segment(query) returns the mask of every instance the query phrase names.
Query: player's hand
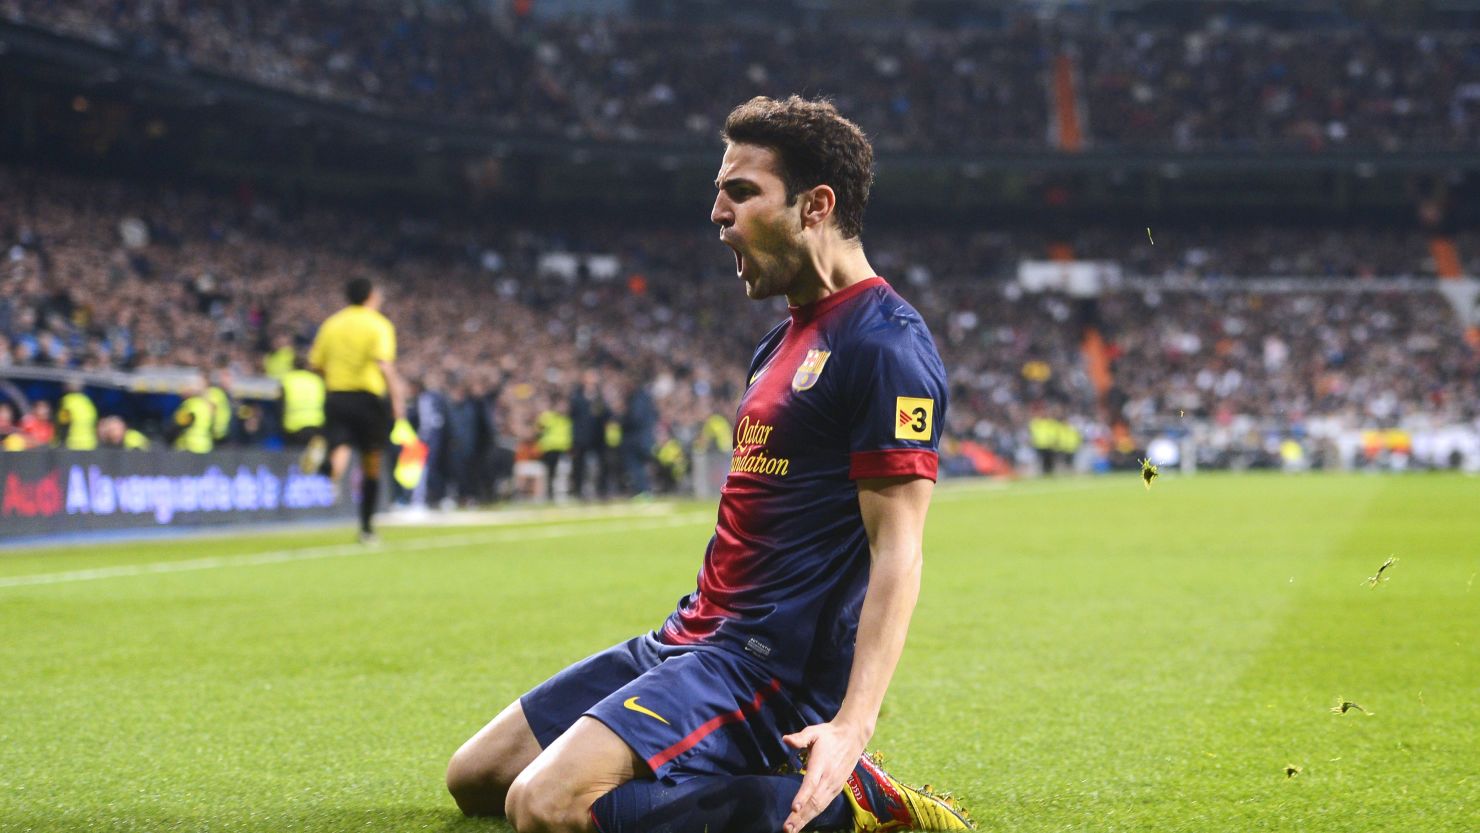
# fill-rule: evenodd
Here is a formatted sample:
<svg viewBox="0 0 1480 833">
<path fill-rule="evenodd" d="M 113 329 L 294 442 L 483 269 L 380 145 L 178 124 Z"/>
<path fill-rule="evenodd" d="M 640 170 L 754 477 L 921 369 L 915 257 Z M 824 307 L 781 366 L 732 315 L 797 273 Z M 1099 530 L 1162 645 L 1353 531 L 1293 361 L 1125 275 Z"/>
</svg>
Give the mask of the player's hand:
<svg viewBox="0 0 1480 833">
<path fill-rule="evenodd" d="M 796 833 L 823 811 L 841 791 L 863 752 L 868 740 L 867 732 L 849 724 L 831 722 L 809 726 L 796 733 L 784 736 L 783 741 L 795 749 L 807 751 L 805 776 L 782 829 L 783 833 Z"/>
</svg>

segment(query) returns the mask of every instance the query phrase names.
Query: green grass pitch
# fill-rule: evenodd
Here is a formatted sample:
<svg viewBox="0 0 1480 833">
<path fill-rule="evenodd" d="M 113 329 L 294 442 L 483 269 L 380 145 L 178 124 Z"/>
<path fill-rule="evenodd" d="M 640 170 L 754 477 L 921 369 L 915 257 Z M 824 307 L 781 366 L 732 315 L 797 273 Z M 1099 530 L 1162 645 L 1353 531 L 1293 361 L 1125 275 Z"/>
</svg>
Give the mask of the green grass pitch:
<svg viewBox="0 0 1480 833">
<path fill-rule="evenodd" d="M 1163 476 L 1148 493 L 1134 473 L 1110 478 L 938 489 L 927 530 L 925 587 L 875 741 L 902 778 L 956 791 L 986 831 L 1479 831 L 1480 819 L 1480 480 L 1451 476 Z M 543 520 L 492 527 L 390 528 L 374 552 L 348 545 L 344 528 L 0 552 L 0 831 L 509 830 L 503 823 L 462 819 L 441 785 L 445 762 L 455 747 L 512 698 L 571 661 L 659 623 L 694 580 L 714 508 L 686 503 L 631 517 Z M 1364 582 L 1390 555 L 1398 559 L 1375 589 Z M 1332 713 L 1339 696 L 1372 712 Z"/>
</svg>

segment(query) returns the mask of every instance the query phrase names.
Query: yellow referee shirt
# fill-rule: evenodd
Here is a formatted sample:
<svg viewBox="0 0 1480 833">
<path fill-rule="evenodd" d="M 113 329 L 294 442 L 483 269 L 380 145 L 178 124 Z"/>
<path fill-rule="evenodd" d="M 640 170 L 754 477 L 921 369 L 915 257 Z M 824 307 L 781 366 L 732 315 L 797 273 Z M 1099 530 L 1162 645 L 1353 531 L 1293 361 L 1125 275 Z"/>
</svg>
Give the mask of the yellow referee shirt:
<svg viewBox="0 0 1480 833">
<path fill-rule="evenodd" d="M 330 316 L 319 328 L 309 355 L 310 364 L 323 373 L 327 390 L 331 392 L 362 391 L 385 397 L 387 392 L 386 380 L 377 362 L 394 362 L 396 350 L 394 326 L 379 312 L 357 305 L 351 305 Z"/>
</svg>

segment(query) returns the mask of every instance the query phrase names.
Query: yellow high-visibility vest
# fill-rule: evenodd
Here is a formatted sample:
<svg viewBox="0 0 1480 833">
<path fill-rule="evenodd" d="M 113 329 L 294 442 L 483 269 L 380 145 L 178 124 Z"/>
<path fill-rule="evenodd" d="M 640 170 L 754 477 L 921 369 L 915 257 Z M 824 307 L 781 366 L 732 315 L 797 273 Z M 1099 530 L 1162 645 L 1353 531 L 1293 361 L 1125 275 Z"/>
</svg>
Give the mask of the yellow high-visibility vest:
<svg viewBox="0 0 1480 833">
<path fill-rule="evenodd" d="M 212 424 L 212 405 L 203 396 L 192 396 L 183 401 L 175 413 L 174 417 L 177 425 L 182 426 L 182 431 L 175 441 L 174 448 L 195 453 L 209 453 L 214 447 Z"/>
<path fill-rule="evenodd" d="M 265 374 L 272 378 L 280 379 L 293 370 L 295 353 L 292 347 L 282 347 L 274 351 L 264 358 L 263 364 Z"/>
<path fill-rule="evenodd" d="M 326 394 L 324 382 L 320 376 L 307 370 L 296 369 L 290 371 L 280 378 L 283 389 L 283 431 L 290 433 L 323 425 L 325 421 L 324 408 Z"/>
<path fill-rule="evenodd" d="M 70 392 L 63 396 L 59 405 L 57 419 L 59 424 L 67 426 L 65 448 L 72 450 L 92 450 L 97 448 L 98 440 L 97 431 L 98 413 L 96 407 L 83 392 Z"/>
<path fill-rule="evenodd" d="M 1078 429 L 1068 422 L 1060 422 L 1057 434 L 1057 450 L 1071 455 L 1077 452 L 1082 444 L 1082 435 Z"/>
<path fill-rule="evenodd" d="M 706 451 L 712 448 L 725 453 L 730 453 L 733 449 L 733 428 L 729 420 L 720 414 L 716 413 L 706 418 L 701 426 L 699 434 L 695 441 L 695 450 L 700 451 Z"/>
<path fill-rule="evenodd" d="M 211 386 L 207 390 L 205 395 L 209 402 L 214 406 L 210 421 L 212 437 L 216 442 L 225 439 L 228 433 L 232 417 L 230 400 L 227 393 L 220 386 Z"/>
<path fill-rule="evenodd" d="M 675 475 L 683 475 L 687 470 L 687 462 L 685 458 L 682 444 L 677 440 L 671 438 L 658 446 L 655 452 L 655 457 L 659 464 L 672 470 Z"/>
<path fill-rule="evenodd" d="M 536 445 L 540 453 L 559 452 L 569 452 L 573 443 L 573 428 L 571 419 L 567 415 L 547 409 L 536 418 L 536 425 L 541 429 Z"/>
<path fill-rule="evenodd" d="M 1030 420 L 1029 427 L 1031 445 L 1036 449 L 1052 449 L 1056 446 L 1059 421 L 1044 417 L 1036 417 Z"/>
</svg>

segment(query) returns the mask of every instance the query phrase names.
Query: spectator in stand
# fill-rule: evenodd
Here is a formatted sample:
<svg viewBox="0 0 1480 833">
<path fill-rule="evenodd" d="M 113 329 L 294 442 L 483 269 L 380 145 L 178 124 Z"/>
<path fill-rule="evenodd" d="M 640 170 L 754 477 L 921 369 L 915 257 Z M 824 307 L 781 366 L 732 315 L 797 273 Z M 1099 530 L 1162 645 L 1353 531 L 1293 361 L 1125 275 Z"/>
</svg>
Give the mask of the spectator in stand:
<svg viewBox="0 0 1480 833">
<path fill-rule="evenodd" d="M 16 409 L 9 401 L 0 401 L 0 450 L 9 451 L 23 450 L 28 447 L 28 440 L 15 419 Z"/>
<path fill-rule="evenodd" d="M 106 416 L 98 422 L 99 447 L 106 449 L 119 449 L 131 451 L 148 451 L 151 443 L 141 432 L 128 427 L 123 419 L 117 416 Z"/>
<path fill-rule="evenodd" d="M 36 400 L 31 405 L 29 412 L 23 415 L 19 423 L 19 430 L 25 439 L 27 448 L 41 448 L 53 446 L 56 442 L 56 430 L 53 420 L 52 404 L 45 400 Z"/>
</svg>

